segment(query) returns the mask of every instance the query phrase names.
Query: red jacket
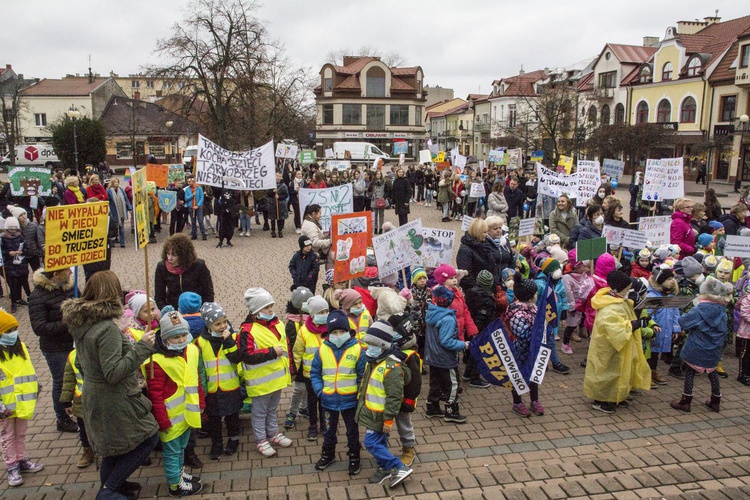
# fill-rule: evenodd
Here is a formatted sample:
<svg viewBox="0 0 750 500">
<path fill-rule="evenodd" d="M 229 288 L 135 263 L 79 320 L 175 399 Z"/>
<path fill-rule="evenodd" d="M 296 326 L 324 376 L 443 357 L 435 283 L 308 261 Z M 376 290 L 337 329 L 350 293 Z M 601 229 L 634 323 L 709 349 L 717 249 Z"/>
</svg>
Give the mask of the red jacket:
<svg viewBox="0 0 750 500">
<path fill-rule="evenodd" d="M 159 426 L 160 432 L 165 432 L 171 427 L 171 423 L 167 415 L 167 410 L 164 401 L 174 394 L 177 389 L 177 384 L 171 380 L 164 370 L 163 370 L 155 359 L 153 362 L 153 378 L 146 376 L 148 390 L 147 395 L 152 404 L 152 412 Z M 205 396 L 199 376 L 198 380 L 199 388 L 199 397 L 201 410 L 205 409 Z M 184 350 L 181 356 L 185 357 Z M 147 373 L 151 369 L 147 367 Z"/>
<path fill-rule="evenodd" d="M 671 215 L 672 219 L 670 230 L 670 243 L 678 245 L 681 249 L 679 258 L 682 259 L 688 256 L 692 256 L 695 252 L 695 241 L 696 237 L 695 233 L 692 229 L 690 222 L 692 218 L 691 214 L 687 214 L 680 211 L 676 211 Z"/>
<path fill-rule="evenodd" d="M 637 261 L 633 261 L 631 268 L 631 278 L 639 278 L 643 277 L 647 279 L 651 276 L 652 272 L 646 269 L 639 265 Z"/>
<path fill-rule="evenodd" d="M 468 338 L 470 339 L 479 333 L 477 328 L 471 316 L 462 291 L 458 286 L 451 289 L 454 294 L 454 300 L 450 307 L 452 309 L 456 311 L 456 317 L 458 329 L 458 336 L 459 340 L 464 341 Z"/>
<path fill-rule="evenodd" d="M 104 186 L 100 184 L 96 185 L 90 185 L 86 187 L 86 193 L 89 198 L 95 197 L 100 201 L 108 201 L 108 196 L 106 190 Z"/>
</svg>

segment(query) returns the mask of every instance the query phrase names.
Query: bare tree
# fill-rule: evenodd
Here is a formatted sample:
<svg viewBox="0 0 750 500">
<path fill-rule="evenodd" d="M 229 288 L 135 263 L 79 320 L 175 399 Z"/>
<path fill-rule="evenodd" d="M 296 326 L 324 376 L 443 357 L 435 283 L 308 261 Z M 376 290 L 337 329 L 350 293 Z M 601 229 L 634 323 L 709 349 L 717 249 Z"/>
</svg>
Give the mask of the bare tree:
<svg viewBox="0 0 750 500">
<path fill-rule="evenodd" d="M 21 78 L 13 78 L 0 83 L 0 109 L 3 113 L 2 122 L 2 130 L 10 155 L 10 164 L 14 165 L 16 160 L 15 155 L 15 147 L 20 141 L 22 134 L 19 115 L 24 106 L 21 99 L 20 92 L 25 88 L 31 85 L 35 81 Z"/>
</svg>

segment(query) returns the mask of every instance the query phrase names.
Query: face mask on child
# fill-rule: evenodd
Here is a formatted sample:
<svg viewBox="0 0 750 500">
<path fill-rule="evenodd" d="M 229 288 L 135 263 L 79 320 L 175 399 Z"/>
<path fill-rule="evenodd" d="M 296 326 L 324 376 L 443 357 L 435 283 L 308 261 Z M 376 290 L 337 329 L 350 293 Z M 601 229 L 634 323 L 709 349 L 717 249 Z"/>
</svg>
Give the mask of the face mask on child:
<svg viewBox="0 0 750 500">
<path fill-rule="evenodd" d="M 371 345 L 367 347 L 366 352 L 366 356 L 372 359 L 376 359 L 382 354 L 383 350 L 383 348 L 379 346 L 373 346 Z"/>
<path fill-rule="evenodd" d="M 18 336 L 18 330 L 13 330 L 15 331 L 3 333 L 0 337 L 0 345 L 7 346 L 12 346 L 16 343 Z"/>
<path fill-rule="evenodd" d="M 262 313 L 262 312 L 258 314 L 258 318 L 265 321 L 270 321 L 274 319 L 275 318 L 275 314 L 270 314 Z"/>
<path fill-rule="evenodd" d="M 339 334 L 333 334 L 329 336 L 329 341 L 333 343 L 336 347 L 341 348 L 352 336 L 348 333 L 341 333 Z"/>
<path fill-rule="evenodd" d="M 185 341 L 176 344 L 167 342 L 165 342 L 167 349 L 174 351 L 180 351 L 186 348 L 188 344 L 192 341 L 192 336 L 188 335 Z"/>
<path fill-rule="evenodd" d="M 317 325 L 325 325 L 327 320 L 328 314 L 315 314 L 313 318 L 313 323 Z"/>
<path fill-rule="evenodd" d="M 350 308 L 350 313 L 354 316 L 359 316 L 364 310 L 364 306 L 361 306 L 357 308 Z"/>
</svg>

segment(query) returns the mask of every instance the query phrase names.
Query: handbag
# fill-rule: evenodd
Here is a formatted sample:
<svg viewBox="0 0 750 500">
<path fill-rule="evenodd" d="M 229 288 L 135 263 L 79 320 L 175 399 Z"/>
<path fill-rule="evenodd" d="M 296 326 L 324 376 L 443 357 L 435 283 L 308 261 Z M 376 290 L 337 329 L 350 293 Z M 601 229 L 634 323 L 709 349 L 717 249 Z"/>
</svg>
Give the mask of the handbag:
<svg viewBox="0 0 750 500">
<path fill-rule="evenodd" d="M 386 202 L 385 198 L 376 198 L 375 201 L 375 208 L 379 209 L 383 209 L 386 208 Z"/>
</svg>

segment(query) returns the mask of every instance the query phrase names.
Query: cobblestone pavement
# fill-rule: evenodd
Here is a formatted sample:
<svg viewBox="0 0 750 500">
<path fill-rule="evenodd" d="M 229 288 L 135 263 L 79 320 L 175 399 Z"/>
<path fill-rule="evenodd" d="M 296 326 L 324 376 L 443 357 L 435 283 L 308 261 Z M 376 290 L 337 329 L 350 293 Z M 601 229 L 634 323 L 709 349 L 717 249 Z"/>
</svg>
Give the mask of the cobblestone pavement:
<svg viewBox="0 0 750 500">
<path fill-rule="evenodd" d="M 701 403 L 709 394 L 708 380 L 700 377 L 696 384 L 696 398 L 692 414 L 683 414 L 671 409 L 668 402 L 681 395 L 682 382 L 669 377 L 668 384 L 635 398 L 629 409 L 622 409 L 610 417 L 594 411 L 582 394 L 583 369 L 578 365 L 586 353 L 586 343 L 578 343 L 572 356 L 560 355 L 573 369 L 569 376 L 549 372 L 539 392 L 547 414 L 523 419 L 512 413 L 509 391 L 494 387 L 488 389 L 466 388 L 461 400 L 461 409 L 470 419 L 462 426 L 423 418 L 423 402 L 413 420 L 417 435 L 417 458 L 411 478 L 395 489 L 367 484 L 376 464 L 363 449 L 363 472 L 352 480 L 346 473 L 346 448 L 338 446 L 338 461 L 322 473 L 313 469 L 323 440 L 310 444 L 303 435 L 306 420 L 288 434 L 295 444 L 271 459 L 261 459 L 250 440 L 249 424 L 245 423 L 238 456 L 216 462 L 208 459 L 209 439 L 199 439 L 197 451 L 205 463 L 201 472 L 207 498 L 329 499 L 334 500 L 387 497 L 552 499 L 578 497 L 605 498 L 750 498 L 750 390 L 736 382 L 737 360 L 728 348 L 724 365 L 730 377 L 722 382 L 722 409 L 720 414 L 711 413 Z M 75 434 L 56 432 L 50 397 L 51 381 L 23 307 L 18 314 L 22 339 L 27 343 L 44 388 L 27 439 L 28 457 L 46 464 L 43 472 L 26 476 L 24 486 L 8 489 L 4 473 L 0 477 L 0 495 L 4 498 L 93 498 L 98 488 L 98 474 L 94 465 L 78 470 L 76 463 L 80 448 Z M 298 247 L 294 228 L 286 231 L 284 239 L 275 239 L 255 225 L 249 238 L 234 237 L 234 248 L 215 249 L 216 239 L 196 242 L 200 257 L 205 258 L 213 276 L 217 297 L 236 328 L 246 315 L 241 295 L 248 286 L 265 286 L 275 297 L 279 314 L 289 296 L 288 260 Z M 144 287 L 143 252 L 135 254 L 129 234 L 128 249 L 114 248 L 113 269 L 120 275 L 124 288 Z M 142 498 L 167 495 L 160 455 L 155 454 L 152 466 L 139 469 L 132 477 L 143 484 Z M 411 219 L 421 217 L 425 226 L 459 228 L 459 222 L 441 223 L 438 211 L 413 204 Z M 158 244 L 148 245 L 151 278 L 166 234 L 160 234 Z M 290 390 L 285 390 L 279 412 L 280 421 L 288 407 Z M 730 192 L 730 186 L 718 185 L 719 190 Z M 396 437 L 390 439 L 394 449 L 398 446 Z M 386 218 L 395 221 L 393 211 Z M 627 191 L 620 189 L 627 202 Z"/>
</svg>

